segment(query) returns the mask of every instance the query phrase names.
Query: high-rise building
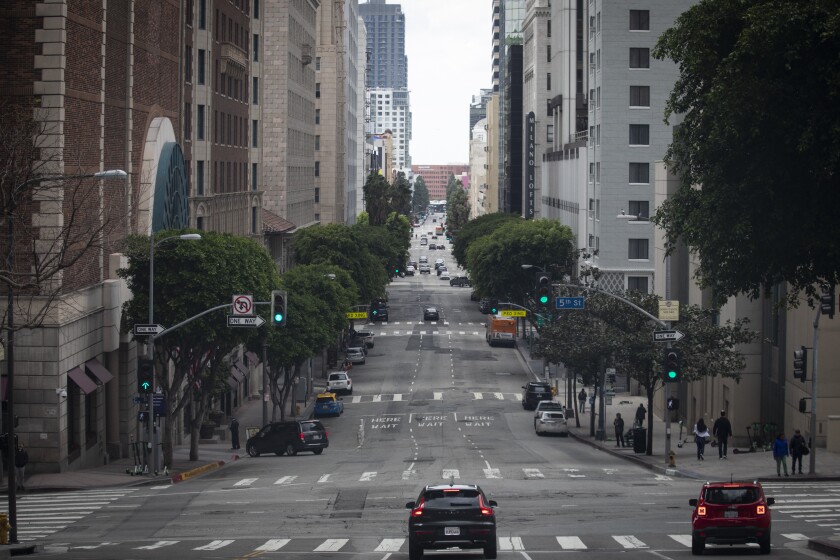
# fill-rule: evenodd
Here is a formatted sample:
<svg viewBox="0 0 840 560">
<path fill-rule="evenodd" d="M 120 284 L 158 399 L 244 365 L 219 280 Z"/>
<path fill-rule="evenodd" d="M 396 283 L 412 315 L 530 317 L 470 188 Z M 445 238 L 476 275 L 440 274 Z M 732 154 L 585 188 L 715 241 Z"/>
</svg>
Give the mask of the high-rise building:
<svg viewBox="0 0 840 560">
<path fill-rule="evenodd" d="M 475 218 L 486 213 L 485 200 L 487 189 L 487 163 L 488 159 L 487 146 L 487 119 L 483 118 L 475 123 L 470 136 L 470 186 L 469 190 L 470 218 Z"/>
<path fill-rule="evenodd" d="M 487 104 L 491 94 L 492 94 L 492 88 L 483 89 L 482 87 L 479 94 L 473 96 L 470 106 L 469 127 L 470 138 L 472 139 L 472 135 L 476 124 L 479 120 L 486 119 Z"/>
<path fill-rule="evenodd" d="M 411 137 L 411 115 L 409 103 L 409 93 L 407 89 L 372 88 L 367 90 L 369 118 L 368 133 L 373 136 L 381 135 L 389 130 L 393 143 L 393 157 L 391 169 L 383 167 L 383 171 L 388 181 L 392 181 L 398 172 L 407 172 L 411 167 L 411 161 L 409 153 L 409 145 Z"/>
<path fill-rule="evenodd" d="M 407 88 L 407 58 L 405 52 L 405 18 L 400 4 L 386 4 L 386 0 L 371 0 L 359 5 L 359 13 L 363 17 L 367 31 L 367 50 L 371 55 L 367 72 L 366 86 L 370 88 L 387 88 L 394 89 Z"/>
</svg>

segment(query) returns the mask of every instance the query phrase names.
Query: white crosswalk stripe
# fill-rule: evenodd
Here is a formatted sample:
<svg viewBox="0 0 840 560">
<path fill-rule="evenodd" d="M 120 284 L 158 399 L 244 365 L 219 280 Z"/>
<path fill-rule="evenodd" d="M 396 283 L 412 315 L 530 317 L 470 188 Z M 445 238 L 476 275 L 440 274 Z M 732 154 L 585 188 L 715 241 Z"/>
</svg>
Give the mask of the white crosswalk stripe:
<svg viewBox="0 0 840 560">
<path fill-rule="evenodd" d="M 133 548 L 136 550 L 153 550 L 170 546 L 178 544 L 181 541 L 174 541 L 162 540 L 150 545 L 147 545 Z"/>
<path fill-rule="evenodd" d="M 612 538 L 626 549 L 635 548 L 649 548 L 646 544 L 634 536 L 630 535 L 625 536 L 613 536 Z"/>
<path fill-rule="evenodd" d="M 239 481 L 234 484 L 234 487 L 246 487 L 251 485 L 259 479 L 255 478 L 246 478 Z"/>
<path fill-rule="evenodd" d="M 450 478 L 455 479 L 460 479 L 460 473 L 459 469 L 442 469 L 441 473 L 442 479 L 449 480 Z"/>
<path fill-rule="evenodd" d="M 20 541 L 29 541 L 45 537 L 62 530 L 102 508 L 108 506 L 121 497 L 128 495 L 136 490 L 128 488 L 117 488 L 97 490 L 72 492 L 57 494 L 52 493 L 18 497 L 17 506 L 17 531 Z"/>
<path fill-rule="evenodd" d="M 271 552 L 278 551 L 291 541 L 289 539 L 270 539 L 265 543 L 254 550 L 257 551 L 264 551 Z"/>
<path fill-rule="evenodd" d="M 565 550 L 580 550 L 587 549 L 587 547 L 579 537 L 573 536 L 557 536 L 556 539 L 561 548 Z"/>
<path fill-rule="evenodd" d="M 525 548 L 522 539 L 519 537 L 498 537 L 498 546 L 499 550 L 525 550 Z"/>
<path fill-rule="evenodd" d="M 687 547 L 691 547 L 691 535 L 679 534 L 675 535 L 673 534 L 668 536 L 679 543 Z"/>
<path fill-rule="evenodd" d="M 521 468 L 524 474 L 526 479 L 541 479 L 545 478 L 543 474 L 539 469 L 533 468 Z"/>
<path fill-rule="evenodd" d="M 328 539 L 322 543 L 313 550 L 316 552 L 327 552 L 325 551 L 333 552 L 338 551 L 350 540 L 345 538 L 338 538 L 336 539 Z"/>
<path fill-rule="evenodd" d="M 199 547 L 193 548 L 193 550 L 204 550 L 206 551 L 217 550 L 229 545 L 236 541 L 233 540 L 215 540 L 210 543 Z"/>
<path fill-rule="evenodd" d="M 276 485 L 283 485 L 290 484 L 299 477 L 296 475 L 287 475 L 289 476 L 284 476 L 278 479 L 273 483 Z"/>
<path fill-rule="evenodd" d="M 375 552 L 394 552 L 399 551 L 405 541 L 405 538 L 392 538 L 390 539 L 382 539 L 379 545 L 375 548 Z"/>
<path fill-rule="evenodd" d="M 371 471 L 367 472 L 364 472 L 360 478 L 359 477 L 359 482 L 366 482 L 371 481 L 377 476 L 377 472 L 375 471 Z"/>
</svg>

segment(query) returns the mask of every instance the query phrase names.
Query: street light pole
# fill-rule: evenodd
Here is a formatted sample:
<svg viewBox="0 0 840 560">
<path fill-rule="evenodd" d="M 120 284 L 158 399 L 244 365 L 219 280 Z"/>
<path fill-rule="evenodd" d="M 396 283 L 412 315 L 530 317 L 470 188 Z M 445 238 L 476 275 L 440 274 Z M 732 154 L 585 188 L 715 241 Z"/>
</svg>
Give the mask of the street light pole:
<svg viewBox="0 0 840 560">
<path fill-rule="evenodd" d="M 9 543 L 17 543 L 17 524 L 15 467 L 14 463 L 16 453 L 14 415 L 14 376 L 15 372 L 14 343 L 15 326 L 14 321 L 14 304 L 15 294 L 13 277 L 15 264 L 14 251 L 14 242 L 13 215 L 17 207 L 15 195 L 30 184 L 51 181 L 61 181 L 91 178 L 101 179 L 108 178 L 125 178 L 129 175 L 124 170 L 108 170 L 89 174 L 67 175 L 50 175 L 35 177 L 21 183 L 10 193 L 5 214 L 7 225 L 7 253 L 6 264 L 10 279 L 7 288 L 7 327 L 8 331 L 6 352 L 7 358 L 6 395 L 8 426 L 2 426 L 7 434 L 6 465 L 8 469 L 7 481 L 8 485 L 9 533 Z"/>
</svg>

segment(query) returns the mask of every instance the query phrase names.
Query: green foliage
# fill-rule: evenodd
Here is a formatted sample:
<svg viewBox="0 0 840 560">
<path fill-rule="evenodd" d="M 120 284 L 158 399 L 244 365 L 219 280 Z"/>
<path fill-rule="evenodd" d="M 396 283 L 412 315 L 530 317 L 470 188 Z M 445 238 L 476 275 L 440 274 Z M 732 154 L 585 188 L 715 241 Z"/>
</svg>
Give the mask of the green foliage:
<svg viewBox="0 0 840 560">
<path fill-rule="evenodd" d="M 356 224 L 367 225 L 369 225 L 370 222 L 369 218 L 369 214 L 365 211 L 363 211 L 357 215 L 356 220 Z"/>
<path fill-rule="evenodd" d="M 790 283 L 789 303 L 794 303 L 802 289 L 813 298 L 817 281 L 826 280 L 833 286 L 840 276 L 840 222 L 836 218 L 840 209 L 840 90 L 840 4 L 833 0 L 755 0 L 750 2 L 702 0 L 682 14 L 660 38 L 654 56 L 675 61 L 681 72 L 669 99 L 666 116 L 678 115 L 681 122 L 667 156 L 672 170 L 683 180 L 680 190 L 659 208 L 653 220 L 665 229 L 670 250 L 681 242 L 699 254 L 698 279 L 721 300 L 742 292 L 757 298 L 763 288 L 782 282 Z"/>
<path fill-rule="evenodd" d="M 447 230 L 458 232 L 468 222 L 470 209 L 466 194 L 463 188 L 461 181 L 456 181 L 456 187 L 449 196 L 447 200 L 447 213 L 446 224 Z"/>
<path fill-rule="evenodd" d="M 450 195 L 456 190 L 458 182 L 460 183 L 452 173 L 450 173 L 447 185 L 445 192 L 445 198 L 448 202 Z"/>
<path fill-rule="evenodd" d="M 356 225 L 351 228 L 351 232 L 355 239 L 369 250 L 384 269 L 389 279 L 394 276 L 395 270 L 405 270 L 407 252 L 410 245 L 410 225 L 406 217 L 392 212 L 385 225 L 377 227 Z"/>
<path fill-rule="evenodd" d="M 573 236 L 569 228 L 555 221 L 544 219 L 527 221 L 519 219 L 505 223 L 491 234 L 476 239 L 467 250 L 467 268 L 470 272 L 475 287 L 482 295 L 522 303 L 526 294 L 534 289 L 534 270 L 523 270 L 521 264 L 533 264 L 551 271 L 558 270 L 570 260 L 575 252 Z"/>
<path fill-rule="evenodd" d="M 404 172 L 398 172 L 395 183 L 391 186 L 390 201 L 390 208 L 391 212 L 396 212 L 400 214 L 408 216 L 411 212 L 411 202 L 412 194 L 410 185 L 406 177 Z"/>
<path fill-rule="evenodd" d="M 422 176 L 417 174 L 414 181 L 414 186 L 412 200 L 412 211 L 415 213 L 425 213 L 430 201 L 429 196 L 428 188 Z"/>
<path fill-rule="evenodd" d="M 367 213 L 369 217 L 369 221 L 371 225 L 383 225 L 390 211 L 391 188 L 386 179 L 376 171 L 371 171 L 363 188 Z"/>
<path fill-rule="evenodd" d="M 466 256 L 468 247 L 477 239 L 490 234 L 500 227 L 505 223 L 509 221 L 518 221 L 519 217 L 509 214 L 497 213 L 483 215 L 467 222 L 464 226 L 460 228 L 452 246 L 452 252 L 453 256 L 460 267 L 466 268 L 467 261 Z"/>
</svg>

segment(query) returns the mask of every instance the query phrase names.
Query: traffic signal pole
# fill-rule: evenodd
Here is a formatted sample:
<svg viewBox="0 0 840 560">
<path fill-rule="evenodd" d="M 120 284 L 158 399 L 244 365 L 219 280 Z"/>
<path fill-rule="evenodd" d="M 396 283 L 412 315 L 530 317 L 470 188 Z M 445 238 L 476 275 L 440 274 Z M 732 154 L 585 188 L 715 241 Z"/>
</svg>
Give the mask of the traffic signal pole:
<svg viewBox="0 0 840 560">
<path fill-rule="evenodd" d="M 819 328 L 820 315 L 823 314 L 818 307 L 813 324 L 814 329 L 813 334 L 813 365 L 811 385 L 811 404 L 810 423 L 809 427 L 810 435 L 809 474 L 815 474 L 816 452 L 817 402 L 817 382 L 818 360 Z"/>
</svg>

